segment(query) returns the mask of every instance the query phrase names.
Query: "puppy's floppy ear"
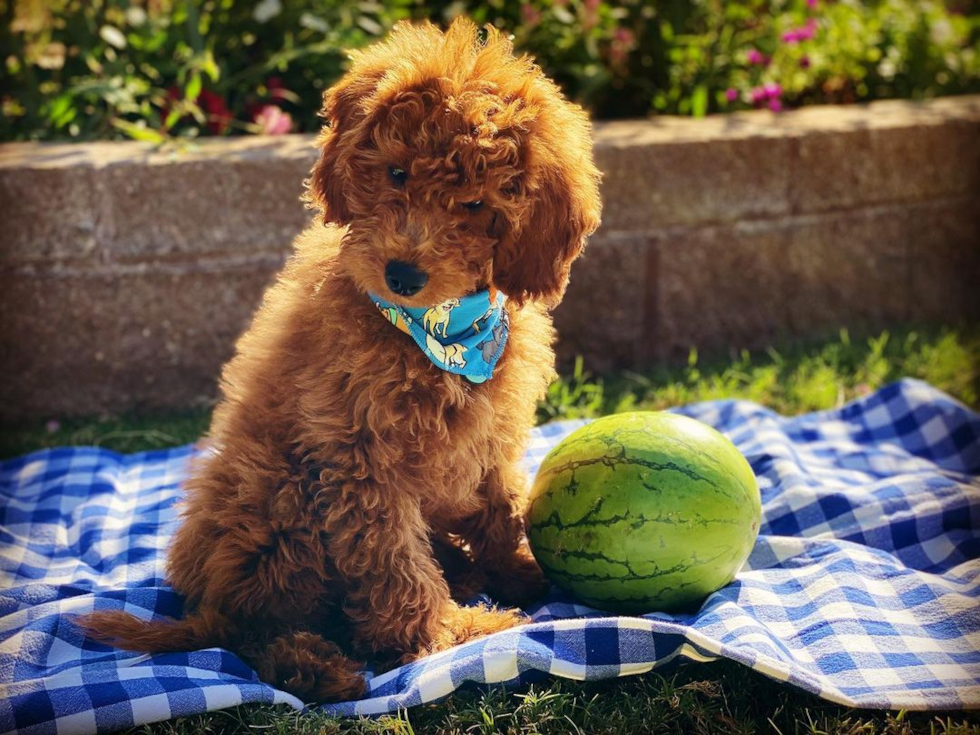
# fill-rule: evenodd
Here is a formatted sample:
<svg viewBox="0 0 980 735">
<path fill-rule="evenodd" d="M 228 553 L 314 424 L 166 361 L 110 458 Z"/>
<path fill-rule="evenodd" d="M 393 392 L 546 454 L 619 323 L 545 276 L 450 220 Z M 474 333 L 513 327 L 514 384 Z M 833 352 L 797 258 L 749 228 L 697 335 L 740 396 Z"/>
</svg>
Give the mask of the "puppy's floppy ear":
<svg viewBox="0 0 980 735">
<path fill-rule="evenodd" d="M 346 194 L 358 181 L 353 165 L 357 149 L 370 135 L 369 117 L 378 87 L 391 64 L 392 55 L 397 56 L 392 46 L 405 36 L 412 28 L 400 21 L 394 28 L 388 39 L 364 50 L 351 52 L 351 66 L 347 73 L 325 93 L 320 115 L 326 123 L 317 140 L 320 156 L 306 182 L 307 191 L 306 200 L 321 211 L 324 223 L 348 224 L 353 218 Z"/>
<path fill-rule="evenodd" d="M 360 135 L 365 115 L 360 106 L 360 101 L 374 90 L 374 80 L 356 76 L 351 73 L 326 92 L 320 116 L 324 119 L 325 125 L 316 141 L 321 154 L 306 182 L 307 192 L 305 200 L 322 213 L 324 223 L 348 224 L 352 218 L 344 191 L 350 180 L 350 156 Z"/>
<path fill-rule="evenodd" d="M 368 147 L 371 133 L 370 119 L 376 108 L 379 86 L 399 59 L 411 59 L 419 54 L 419 49 L 428 49 L 438 44 L 443 36 L 434 25 L 427 23 L 417 26 L 404 21 L 395 24 L 387 38 L 364 49 L 350 52 L 351 63 L 348 71 L 324 96 L 324 104 L 320 114 L 326 123 L 317 141 L 321 154 L 306 183 L 307 188 L 306 201 L 321 211 L 325 223 L 349 224 L 358 213 L 350 210 L 350 191 L 358 190 L 358 201 L 369 201 L 372 193 L 364 188 L 370 183 L 355 170 L 358 163 L 359 148 Z"/>
<path fill-rule="evenodd" d="M 564 110 L 565 125 L 554 126 L 551 131 L 559 145 L 547 144 L 548 131 L 532 132 L 529 142 L 533 145 L 535 136 L 545 135 L 546 144 L 529 150 L 528 170 L 523 187 L 529 205 L 520 222 L 513 223 L 498 241 L 493 260 L 493 281 L 498 288 L 520 304 L 532 298 L 554 307 L 561 299 L 567 285 L 571 264 L 584 248 L 586 238 L 599 226 L 601 207 L 598 185 L 600 176 L 592 160 L 591 130 L 584 113 L 576 106 L 571 112 Z"/>
</svg>

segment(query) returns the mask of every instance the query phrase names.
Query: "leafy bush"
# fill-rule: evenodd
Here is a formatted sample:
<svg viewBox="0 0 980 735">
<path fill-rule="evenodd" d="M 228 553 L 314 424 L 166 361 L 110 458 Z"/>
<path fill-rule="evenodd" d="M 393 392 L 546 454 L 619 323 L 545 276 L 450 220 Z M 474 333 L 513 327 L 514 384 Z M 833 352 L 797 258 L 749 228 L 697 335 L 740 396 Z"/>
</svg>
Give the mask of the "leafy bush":
<svg viewBox="0 0 980 735">
<path fill-rule="evenodd" d="M 321 92 L 344 70 L 345 50 L 372 42 L 399 19 L 429 19 L 442 23 L 461 13 L 511 32 L 518 48 L 531 52 L 568 93 L 601 117 L 641 116 L 655 112 L 694 115 L 764 106 L 774 109 L 824 102 L 849 102 L 893 97 L 912 98 L 980 91 L 980 16 L 973 5 L 958 7 L 935 0 L 569 0 L 427 0 L 251 0 L 0 0 L 5 22 L 0 30 L 0 50 L 5 61 L 0 139 L 97 139 L 131 137 L 159 142 L 171 137 L 315 130 Z"/>
<path fill-rule="evenodd" d="M 0 134 L 5 138 L 110 138 L 126 136 L 158 141 L 169 135 L 226 134 L 260 132 L 269 126 L 267 106 L 281 111 L 278 132 L 282 132 L 282 114 L 290 115 L 292 129 L 315 130 L 321 90 L 342 73 L 346 48 L 367 44 L 408 11 L 393 3 L 389 11 L 379 5 L 322 0 L 242 2 L 238 0 L 19 0 L 16 13 L 10 8 L 0 46 L 7 61 L 7 88 L 3 94 L 3 120 Z"/>
<path fill-rule="evenodd" d="M 545 0 L 531 3 L 491 3 L 499 12 L 482 11 L 480 3 L 472 3 L 471 15 L 513 29 L 518 46 L 531 51 L 571 94 L 605 117 L 639 116 L 653 112 L 701 116 L 708 113 L 767 106 L 774 109 L 824 102 L 849 102 L 888 98 L 915 98 L 980 91 L 980 14 L 971 15 L 935 0 L 676 0 L 601 2 L 594 0 Z M 520 18 L 510 5 L 521 10 Z"/>
</svg>

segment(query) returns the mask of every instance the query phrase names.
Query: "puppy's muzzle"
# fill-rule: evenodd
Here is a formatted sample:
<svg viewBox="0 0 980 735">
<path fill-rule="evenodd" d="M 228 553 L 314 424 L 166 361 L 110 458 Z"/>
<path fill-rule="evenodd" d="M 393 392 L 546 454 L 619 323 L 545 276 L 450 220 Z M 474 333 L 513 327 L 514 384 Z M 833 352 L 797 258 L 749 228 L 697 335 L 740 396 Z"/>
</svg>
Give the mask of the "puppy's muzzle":
<svg viewBox="0 0 980 735">
<path fill-rule="evenodd" d="M 400 261 L 390 261 L 385 267 L 385 280 L 392 292 L 401 296 L 412 296 L 419 292 L 427 283 L 428 275 L 411 264 Z"/>
</svg>

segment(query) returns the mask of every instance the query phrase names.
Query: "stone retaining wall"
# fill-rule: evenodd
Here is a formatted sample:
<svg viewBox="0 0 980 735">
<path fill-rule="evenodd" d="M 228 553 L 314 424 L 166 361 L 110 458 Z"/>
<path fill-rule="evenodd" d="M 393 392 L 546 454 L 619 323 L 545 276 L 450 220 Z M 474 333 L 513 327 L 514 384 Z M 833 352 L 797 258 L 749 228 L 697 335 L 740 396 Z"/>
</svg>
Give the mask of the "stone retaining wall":
<svg viewBox="0 0 980 735">
<path fill-rule="evenodd" d="M 776 115 L 761 111 L 695 120 L 674 118 L 597 124 L 596 153 L 604 178 L 605 219 L 573 273 L 567 297 L 556 313 L 563 361 L 581 353 L 592 369 L 633 368 L 685 356 L 693 345 L 704 351 L 761 346 L 775 339 L 910 321 L 958 321 L 980 317 L 980 96 L 921 103 L 885 102 L 859 107 L 814 108 Z M 299 203 L 302 182 L 315 158 L 311 137 L 203 140 L 194 151 L 161 154 L 138 142 L 65 145 L 11 144 L 0 147 L 0 315 L 2 322 L 0 421 L 191 405 L 213 399 L 218 371 L 309 214 Z"/>
</svg>

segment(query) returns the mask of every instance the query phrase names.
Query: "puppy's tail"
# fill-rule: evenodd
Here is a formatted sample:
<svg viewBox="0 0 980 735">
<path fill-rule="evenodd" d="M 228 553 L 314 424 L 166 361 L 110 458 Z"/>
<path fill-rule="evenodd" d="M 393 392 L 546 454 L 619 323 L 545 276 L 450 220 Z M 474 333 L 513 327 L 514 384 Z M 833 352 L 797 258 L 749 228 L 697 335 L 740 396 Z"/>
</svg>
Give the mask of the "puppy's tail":
<svg viewBox="0 0 980 735">
<path fill-rule="evenodd" d="M 95 612 L 76 619 L 81 628 L 91 637 L 101 642 L 126 650 L 149 653 L 187 651 L 214 646 L 224 645 L 228 630 L 222 628 L 220 616 L 203 611 L 197 611 L 189 617 L 178 620 L 146 621 L 124 611 L 112 610 Z"/>
</svg>

